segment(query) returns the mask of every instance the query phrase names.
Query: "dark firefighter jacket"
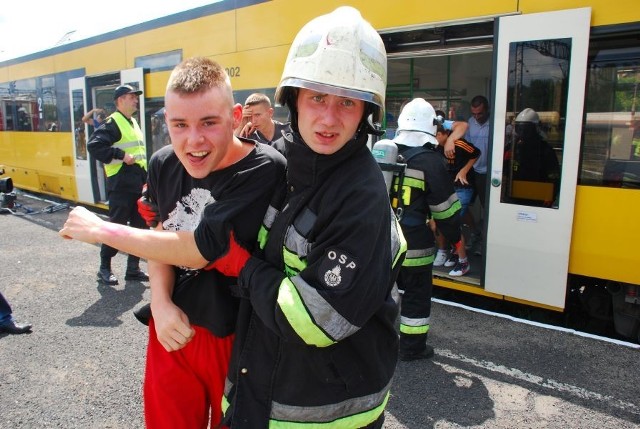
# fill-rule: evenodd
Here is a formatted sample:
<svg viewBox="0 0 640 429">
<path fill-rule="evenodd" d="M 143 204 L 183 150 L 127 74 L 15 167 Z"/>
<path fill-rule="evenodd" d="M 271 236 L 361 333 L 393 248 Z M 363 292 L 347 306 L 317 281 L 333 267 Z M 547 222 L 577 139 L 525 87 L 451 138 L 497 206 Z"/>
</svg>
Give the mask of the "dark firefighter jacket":
<svg viewBox="0 0 640 429">
<path fill-rule="evenodd" d="M 313 422 L 313 428 L 358 428 L 374 422 L 381 416 L 387 402 L 397 358 L 398 335 L 394 325 L 398 311 L 396 279 L 406 245 L 391 210 L 382 174 L 366 145 L 366 135 L 351 141 L 333 155 L 319 155 L 310 150 L 296 133 L 285 143 L 288 167 L 286 196 L 283 203 L 274 202 L 267 213 L 260 239 L 264 259 L 251 257 L 239 276 L 240 293 L 249 299 L 241 303 L 233 355 L 223 400 L 226 422 L 234 428 L 302 428 Z"/>
<path fill-rule="evenodd" d="M 416 268 L 425 267 L 432 263 L 436 252 L 434 236 L 427 224 L 427 220 L 433 218 L 439 230 L 450 243 L 457 243 L 460 239 L 460 229 L 461 223 L 459 213 L 461 205 L 454 188 L 453 183 L 447 169 L 447 163 L 443 155 L 427 145 L 417 149 L 402 145 L 398 145 L 400 155 L 406 155 L 410 150 L 413 154 L 408 161 L 401 193 L 403 212 L 400 222 L 408 244 L 408 251 L 402 266 Z M 395 185 L 397 189 L 397 176 Z M 394 202 L 394 207 L 399 203 Z"/>
</svg>

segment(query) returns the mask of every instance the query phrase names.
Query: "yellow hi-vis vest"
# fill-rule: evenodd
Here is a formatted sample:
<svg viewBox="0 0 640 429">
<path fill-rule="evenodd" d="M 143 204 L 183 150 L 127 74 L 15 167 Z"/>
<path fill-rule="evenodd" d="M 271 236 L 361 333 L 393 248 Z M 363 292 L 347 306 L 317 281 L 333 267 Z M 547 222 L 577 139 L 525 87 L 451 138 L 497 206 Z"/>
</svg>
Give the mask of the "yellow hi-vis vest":
<svg viewBox="0 0 640 429">
<path fill-rule="evenodd" d="M 142 167 L 146 172 L 147 168 L 146 148 L 144 142 L 143 134 L 135 118 L 131 118 L 132 124 L 119 112 L 115 112 L 110 116 L 116 123 L 121 133 L 121 139 L 111 146 L 119 148 L 128 154 L 135 158 L 136 163 Z M 112 176 L 118 173 L 122 166 L 123 161 L 118 159 L 114 159 L 109 163 L 105 165 L 105 172 L 108 177 Z"/>
</svg>

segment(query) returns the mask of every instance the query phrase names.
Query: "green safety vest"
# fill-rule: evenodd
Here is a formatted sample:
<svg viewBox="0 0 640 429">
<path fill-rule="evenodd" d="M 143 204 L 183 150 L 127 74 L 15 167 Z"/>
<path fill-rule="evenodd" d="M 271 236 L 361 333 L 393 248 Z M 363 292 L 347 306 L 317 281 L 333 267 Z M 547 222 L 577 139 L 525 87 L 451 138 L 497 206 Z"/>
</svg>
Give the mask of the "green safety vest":
<svg viewBox="0 0 640 429">
<path fill-rule="evenodd" d="M 136 163 L 142 167 L 146 172 L 147 168 L 146 148 L 143 140 L 143 134 L 135 118 L 131 118 L 131 124 L 120 112 L 115 112 L 110 116 L 116 123 L 121 133 L 121 137 L 119 141 L 115 142 L 112 146 L 120 149 L 134 157 Z M 114 159 L 104 166 L 107 177 L 117 174 L 123 165 L 123 161 L 119 159 Z"/>
</svg>

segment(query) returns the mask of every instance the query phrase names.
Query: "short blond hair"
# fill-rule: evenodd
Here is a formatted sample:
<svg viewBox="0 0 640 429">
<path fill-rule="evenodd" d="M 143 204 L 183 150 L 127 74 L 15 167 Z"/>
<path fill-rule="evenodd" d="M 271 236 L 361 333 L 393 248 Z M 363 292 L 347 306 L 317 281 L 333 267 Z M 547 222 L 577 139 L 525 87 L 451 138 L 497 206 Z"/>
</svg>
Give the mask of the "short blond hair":
<svg viewBox="0 0 640 429">
<path fill-rule="evenodd" d="M 213 88 L 226 88 L 233 104 L 233 94 L 229 77 L 222 66 L 218 63 L 206 57 L 193 57 L 183 61 L 175 67 L 170 76 L 167 84 L 166 91 L 176 92 L 182 94 L 193 94 Z"/>
</svg>

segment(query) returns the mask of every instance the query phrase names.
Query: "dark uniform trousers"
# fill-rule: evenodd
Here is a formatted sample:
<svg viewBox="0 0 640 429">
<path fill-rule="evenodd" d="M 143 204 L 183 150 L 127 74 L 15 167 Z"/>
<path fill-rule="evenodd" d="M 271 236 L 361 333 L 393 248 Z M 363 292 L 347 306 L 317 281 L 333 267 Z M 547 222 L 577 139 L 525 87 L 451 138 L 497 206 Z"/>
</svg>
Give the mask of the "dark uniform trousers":
<svg viewBox="0 0 640 429">
<path fill-rule="evenodd" d="M 143 229 L 147 228 L 146 223 L 139 213 L 137 207 L 137 201 L 140 197 L 140 193 L 110 191 L 108 196 L 109 202 L 109 218 L 111 222 L 124 225 L 128 225 L 132 227 Z M 111 260 L 118 252 L 118 250 L 102 243 L 100 255 L 102 261 Z M 133 255 L 129 255 L 127 266 L 128 269 L 134 269 L 138 268 L 139 258 Z"/>
<path fill-rule="evenodd" d="M 398 287 L 402 291 L 401 312 L 402 317 L 413 319 L 429 319 L 431 310 L 433 258 L 432 256 L 418 266 L 407 266 L 411 259 L 408 256 L 400 270 L 398 281 Z M 402 225 L 402 229 L 407 242 L 408 249 L 428 249 L 435 250 L 435 238 L 430 228 L 423 221 L 420 225 L 412 226 Z M 400 333 L 400 352 L 416 353 L 422 351 L 426 348 L 427 332 L 423 334 L 413 334 Z"/>
</svg>

